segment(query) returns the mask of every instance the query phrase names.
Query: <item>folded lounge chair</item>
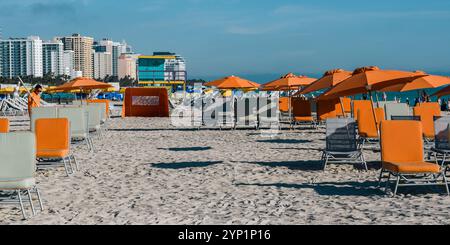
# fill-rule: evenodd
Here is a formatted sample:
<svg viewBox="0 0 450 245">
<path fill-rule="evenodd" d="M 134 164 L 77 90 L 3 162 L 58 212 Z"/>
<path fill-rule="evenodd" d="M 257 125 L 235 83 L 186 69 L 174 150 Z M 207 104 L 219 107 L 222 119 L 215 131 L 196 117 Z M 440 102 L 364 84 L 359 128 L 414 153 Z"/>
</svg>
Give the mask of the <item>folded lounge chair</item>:
<svg viewBox="0 0 450 245">
<path fill-rule="evenodd" d="M 393 117 L 391 116 L 410 116 L 412 115 L 411 111 L 409 107 L 406 103 L 389 103 L 384 105 L 386 106 L 384 107 L 386 115 L 386 119 L 389 120 Z"/>
<path fill-rule="evenodd" d="M 4 199 L 3 196 L 0 203 L 6 202 L 20 205 L 20 209 L 25 220 L 27 218 L 22 197 L 23 194 L 27 194 L 29 203 L 33 213 L 35 216 L 35 211 L 32 198 L 32 193 L 36 194 L 38 199 L 41 211 L 43 207 L 39 191 L 36 185 L 35 177 L 36 163 L 36 142 L 34 134 L 30 132 L 12 132 L 14 133 L 0 134 L 0 157 L 1 161 L 0 168 L 0 191 L 11 194 L 11 198 Z"/>
<path fill-rule="evenodd" d="M 258 128 L 275 128 L 279 129 L 280 127 L 280 118 L 279 103 L 279 99 L 275 97 L 259 97 L 258 100 Z"/>
<path fill-rule="evenodd" d="M 393 175 L 396 179 L 393 195 L 395 196 L 399 187 L 406 186 L 439 185 L 444 185 L 449 196 L 450 194 L 446 177 L 442 168 L 437 164 L 424 162 L 423 136 L 421 123 L 416 121 L 384 121 L 381 125 L 381 148 L 382 168 L 379 181 L 380 185 L 384 178 L 384 174 L 388 173 L 386 188 L 389 184 Z M 442 182 L 438 181 L 442 178 Z"/>
<path fill-rule="evenodd" d="M 7 118 L 0 118 L 0 133 L 8 133 L 9 131 L 9 119 Z"/>
<path fill-rule="evenodd" d="M 361 163 L 367 171 L 367 164 L 364 158 L 362 150 L 359 146 L 357 140 L 356 127 L 356 123 L 354 119 L 348 118 L 343 118 L 339 119 L 327 119 L 326 124 L 326 148 L 323 152 L 322 157 L 322 161 L 324 161 L 324 170 L 325 170 L 329 162 L 338 163 Z"/>
<path fill-rule="evenodd" d="M 42 163 L 49 163 L 49 161 L 62 160 L 67 176 L 74 173 L 72 162 L 73 162 L 78 170 L 77 160 L 71 152 L 70 145 L 70 129 L 69 120 L 66 118 L 58 118 L 56 119 L 38 119 L 36 122 L 36 142 L 37 150 L 36 157 L 40 163 L 41 168 L 44 164 Z"/>
<path fill-rule="evenodd" d="M 255 98 L 248 98 L 242 97 L 244 98 L 237 98 L 236 97 L 234 106 L 235 118 L 235 123 L 234 128 L 241 127 L 254 127 L 256 130 L 258 127 L 258 100 L 255 96 Z"/>
<path fill-rule="evenodd" d="M 440 164 L 442 168 L 446 167 L 445 172 L 446 174 L 450 167 L 446 164 L 450 155 L 450 117 L 434 117 L 434 126 L 435 132 L 434 147 L 430 149 L 433 154 L 434 152 L 434 157 L 437 164 Z"/>
<path fill-rule="evenodd" d="M 102 115 L 104 115 L 104 107 L 103 109 L 104 104 L 90 104 L 83 107 L 87 110 L 87 111 L 89 115 L 88 119 L 88 123 L 89 131 L 91 132 L 95 132 L 102 136 L 102 130 L 101 125 Z"/>
<path fill-rule="evenodd" d="M 434 117 L 439 117 L 441 116 L 441 112 L 440 107 L 438 103 L 423 103 L 418 106 L 414 107 L 413 112 L 414 112 L 414 116 L 419 116 L 422 123 L 424 136 L 427 140 L 434 139 L 435 134 L 434 125 Z"/>
<path fill-rule="evenodd" d="M 69 119 L 70 125 L 70 134 L 72 141 L 81 140 L 85 141 L 90 151 L 94 151 L 93 141 L 90 137 L 89 132 L 89 113 L 82 107 L 64 107 L 58 109 L 58 118 L 65 118 Z"/>
</svg>

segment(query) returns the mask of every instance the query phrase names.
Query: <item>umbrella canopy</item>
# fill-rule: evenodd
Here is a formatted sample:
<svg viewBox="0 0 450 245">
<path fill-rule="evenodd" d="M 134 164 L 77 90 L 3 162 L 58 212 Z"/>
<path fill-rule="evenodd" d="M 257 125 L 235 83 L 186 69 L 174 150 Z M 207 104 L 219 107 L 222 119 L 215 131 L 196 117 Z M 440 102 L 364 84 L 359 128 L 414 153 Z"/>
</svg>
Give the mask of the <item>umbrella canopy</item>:
<svg viewBox="0 0 450 245">
<path fill-rule="evenodd" d="M 328 89 L 335 86 L 344 80 L 352 76 L 352 72 L 343 70 L 344 69 L 336 69 L 334 70 L 326 71 L 323 77 L 304 88 L 304 89 L 295 95 L 306 94 L 324 89 Z"/>
<path fill-rule="evenodd" d="M 376 90 L 387 92 L 403 92 L 423 89 L 438 88 L 446 85 L 450 85 L 450 77 L 431 75 L 427 74 L 422 71 L 416 71 L 417 77 L 409 77 L 401 79 L 398 84 L 390 86 L 380 86 L 384 84 L 376 85 L 372 86 Z"/>
<path fill-rule="evenodd" d="M 381 83 L 386 83 L 382 85 L 386 87 L 391 86 L 401 83 L 405 78 L 413 77 L 417 77 L 417 73 L 411 72 L 402 71 L 394 70 L 382 70 L 374 66 L 369 67 L 364 67 L 356 69 L 353 73 L 352 76 L 338 84 L 318 98 L 323 99 L 331 99 L 339 97 L 349 96 L 353 95 L 366 93 L 372 91 L 376 91 L 375 86 L 381 86 Z"/>
<path fill-rule="evenodd" d="M 224 78 L 207 83 L 204 85 L 207 86 L 216 87 L 220 89 L 255 89 L 260 87 L 261 85 L 257 83 L 235 76 L 229 76 Z"/>
<path fill-rule="evenodd" d="M 99 82 L 89 78 L 85 78 L 81 77 L 82 78 L 77 78 L 71 81 L 60 86 L 49 89 L 49 91 L 67 91 L 80 90 L 82 91 L 86 90 L 101 89 L 107 89 L 113 87 L 113 86 L 107 83 Z"/>
<path fill-rule="evenodd" d="M 263 90 L 270 91 L 281 91 L 295 89 L 299 89 L 302 87 L 309 85 L 317 80 L 317 79 L 304 76 L 297 76 L 292 73 L 290 73 L 278 79 L 263 85 Z"/>
<path fill-rule="evenodd" d="M 432 95 L 433 96 L 441 97 L 445 96 L 450 95 L 450 86 L 448 86 L 444 88 Z"/>
</svg>

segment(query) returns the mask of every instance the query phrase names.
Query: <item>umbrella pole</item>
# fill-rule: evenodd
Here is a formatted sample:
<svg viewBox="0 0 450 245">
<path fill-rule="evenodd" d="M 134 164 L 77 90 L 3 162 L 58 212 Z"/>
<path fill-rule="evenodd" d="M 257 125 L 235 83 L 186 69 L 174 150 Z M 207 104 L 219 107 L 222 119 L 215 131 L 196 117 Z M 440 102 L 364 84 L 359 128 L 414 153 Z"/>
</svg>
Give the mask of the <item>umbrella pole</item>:
<svg viewBox="0 0 450 245">
<path fill-rule="evenodd" d="M 345 119 L 346 118 L 347 118 L 344 107 L 341 97 L 339 97 L 339 99 L 341 107 L 342 113 Z"/>
<path fill-rule="evenodd" d="M 373 92 L 369 91 L 369 95 L 371 103 L 371 107 L 374 120 L 375 124 L 375 126 L 378 133 L 379 131 L 377 120 L 376 114 L 374 109 L 374 105 L 373 105 L 374 103 L 372 95 L 372 93 Z"/>
</svg>

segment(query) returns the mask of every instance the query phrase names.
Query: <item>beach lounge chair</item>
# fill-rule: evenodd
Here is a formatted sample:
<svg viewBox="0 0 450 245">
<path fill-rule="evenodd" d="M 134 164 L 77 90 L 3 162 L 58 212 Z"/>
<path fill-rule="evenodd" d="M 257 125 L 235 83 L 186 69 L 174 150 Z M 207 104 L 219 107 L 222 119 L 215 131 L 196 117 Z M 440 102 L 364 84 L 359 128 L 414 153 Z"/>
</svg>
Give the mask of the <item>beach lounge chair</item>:
<svg viewBox="0 0 450 245">
<path fill-rule="evenodd" d="M 340 100 L 338 104 L 336 104 L 336 113 L 337 117 L 349 117 L 351 114 L 351 110 L 352 100 L 351 98 L 343 97 L 344 98 L 340 98 Z M 343 105 L 344 110 L 343 112 L 342 107 Z"/>
<path fill-rule="evenodd" d="M 381 108 L 375 108 L 374 110 L 377 121 L 378 127 L 375 123 L 373 112 L 369 103 L 369 108 L 361 109 L 359 111 L 357 114 L 358 116 L 357 120 L 358 130 L 358 134 L 363 148 L 365 144 L 375 141 L 378 141 L 379 137 L 379 131 L 378 133 L 380 123 L 384 120 L 384 110 Z M 359 108 L 364 108 L 363 106 Z"/>
<path fill-rule="evenodd" d="M 76 160 L 70 149 L 70 129 L 69 120 L 66 118 L 58 118 L 54 119 L 40 119 L 36 120 L 36 127 L 35 131 L 36 137 L 36 144 L 37 150 L 36 157 L 40 163 L 39 167 L 49 166 L 53 166 L 55 164 L 48 164 L 52 163 L 56 160 L 62 160 L 67 176 L 74 173 L 74 170 L 72 166 L 72 161 L 77 166 Z"/>
<path fill-rule="evenodd" d="M 256 97 L 251 98 L 247 98 L 243 97 L 244 98 L 237 98 L 236 97 L 234 106 L 235 116 L 235 123 L 234 128 L 241 127 L 254 127 L 256 130 L 258 127 L 258 101 Z"/>
<path fill-rule="evenodd" d="M 44 118 L 57 118 L 58 116 L 58 107 L 33 107 L 32 110 L 30 123 L 31 131 L 34 132 L 35 130 L 35 122 L 37 119 Z"/>
<path fill-rule="evenodd" d="M 450 117 L 434 117 L 434 128 L 435 132 L 434 147 L 431 148 L 431 152 L 434 153 L 435 162 L 441 165 L 441 167 L 446 168 L 445 173 L 449 170 L 446 164 L 450 155 Z"/>
<path fill-rule="evenodd" d="M 216 98 L 214 113 L 215 121 L 216 122 L 215 126 L 220 128 L 220 129 L 229 127 L 230 128 L 235 128 L 236 124 L 236 121 L 234 109 L 234 102 L 232 97 L 228 97 L 224 98 Z"/>
<path fill-rule="evenodd" d="M 333 99 L 331 100 L 321 100 L 317 101 L 317 121 L 319 122 L 323 122 L 327 120 L 328 119 L 337 118 L 337 114 L 336 109 L 339 104 L 339 99 Z"/>
<path fill-rule="evenodd" d="M 292 99 L 293 115 L 294 123 L 297 124 L 306 124 L 310 125 L 315 128 L 317 127 L 316 123 L 313 116 L 312 117 L 311 101 L 301 98 L 296 97 Z"/>
<path fill-rule="evenodd" d="M 351 118 L 336 118 L 334 119 L 327 119 L 326 124 L 326 148 L 323 152 L 322 156 L 322 160 L 324 163 L 324 171 L 326 168 L 328 163 L 361 163 L 367 171 L 367 164 L 364 158 L 362 150 L 357 142 L 356 126 L 356 122 Z"/>
<path fill-rule="evenodd" d="M 280 125 L 280 120 L 279 113 L 280 115 L 279 106 L 279 98 L 275 97 L 266 97 L 260 96 L 258 99 L 258 127 L 261 128 L 275 128 L 279 129 Z"/>
<path fill-rule="evenodd" d="M 421 120 L 419 116 L 391 116 L 391 119 L 389 120 L 398 121 L 419 121 Z"/>
<path fill-rule="evenodd" d="M 102 116 L 102 122 L 103 124 L 106 120 L 106 119 L 110 118 L 110 101 L 106 99 L 91 99 L 86 101 L 88 102 L 86 103 L 91 104 L 98 104 L 105 105 L 101 107 L 103 107 L 105 112 L 104 116 Z"/>
<path fill-rule="evenodd" d="M 84 106 L 89 115 L 88 120 L 89 120 L 88 125 L 90 133 L 91 132 L 95 132 L 102 136 L 101 121 L 101 119 L 104 114 L 104 107 L 103 109 L 104 104 L 91 104 Z"/>
<path fill-rule="evenodd" d="M 352 116 L 356 121 L 358 117 L 358 112 L 361 110 L 372 110 L 368 108 L 372 108 L 372 107 L 370 103 L 372 102 L 368 100 L 354 100 L 352 103 Z"/>
<path fill-rule="evenodd" d="M 411 111 L 409 107 L 406 103 L 389 103 L 384 105 L 386 106 L 384 107 L 386 115 L 386 119 L 389 120 L 393 117 L 391 116 L 410 116 L 412 115 Z"/>
<path fill-rule="evenodd" d="M 389 186 L 392 176 L 396 178 L 393 195 L 395 196 L 399 187 L 406 186 L 435 185 L 444 185 L 449 196 L 450 194 L 446 177 L 442 169 L 438 164 L 425 162 L 424 159 L 423 134 L 421 123 L 416 121 L 384 121 L 381 125 L 381 149 L 382 169 L 380 175 L 379 184 L 385 179 L 384 174 L 388 173 L 386 186 Z M 442 178 L 442 182 L 438 181 Z"/>
<path fill-rule="evenodd" d="M 438 117 L 441 116 L 441 112 L 440 107 L 438 103 L 423 103 L 413 108 L 413 109 L 414 116 L 419 116 L 422 123 L 424 136 L 427 140 L 434 139 L 435 134 L 434 125 L 434 117 Z"/>
<path fill-rule="evenodd" d="M 88 127 L 89 118 L 88 120 L 89 115 L 85 108 L 81 107 L 64 107 L 58 109 L 58 118 L 65 118 L 69 119 L 70 125 L 70 134 L 72 141 L 77 141 L 81 140 L 86 143 L 90 151 L 94 151 L 93 142 L 89 135 L 89 125 Z"/>
<path fill-rule="evenodd" d="M 5 194 L 9 194 L 8 198 L 1 197 L 1 203 L 19 204 L 24 219 L 27 218 L 22 197 L 22 195 L 27 194 L 29 203 L 33 213 L 35 216 L 35 211 L 32 198 L 32 193 L 36 194 L 38 199 L 41 211 L 43 207 L 39 191 L 36 185 L 35 177 L 36 163 L 36 142 L 35 135 L 30 132 L 11 132 L 13 133 L 0 134 L 0 157 L 1 161 L 0 168 L 0 190 Z"/>
<path fill-rule="evenodd" d="M 7 118 L 0 118 L 0 133 L 8 133 L 9 131 L 9 125 L 10 127 L 9 119 Z"/>
</svg>

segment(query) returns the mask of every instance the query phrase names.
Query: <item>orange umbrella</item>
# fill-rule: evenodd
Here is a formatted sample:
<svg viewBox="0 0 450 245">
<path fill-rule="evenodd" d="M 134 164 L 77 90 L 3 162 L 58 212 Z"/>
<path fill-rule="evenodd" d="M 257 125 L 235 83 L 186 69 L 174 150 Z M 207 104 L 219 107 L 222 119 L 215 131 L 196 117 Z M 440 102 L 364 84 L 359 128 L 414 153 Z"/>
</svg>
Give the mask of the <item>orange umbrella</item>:
<svg viewBox="0 0 450 245">
<path fill-rule="evenodd" d="M 381 87 L 382 82 L 384 87 L 392 86 L 404 82 L 404 78 L 410 78 L 417 77 L 417 73 L 411 72 L 402 71 L 394 70 L 382 70 L 374 66 L 369 67 L 365 67 L 356 69 L 353 73 L 352 76 L 338 84 L 318 98 L 323 99 L 331 99 L 340 97 L 366 93 L 373 91 L 378 91 L 374 88 Z"/>
<path fill-rule="evenodd" d="M 106 89 L 114 86 L 107 83 L 99 82 L 89 78 L 80 77 L 73 80 L 60 86 L 50 89 L 50 91 L 66 91 L 81 90 L 81 91 L 97 89 Z"/>
<path fill-rule="evenodd" d="M 369 92 L 372 108 L 372 110 L 374 121 L 377 122 L 377 116 L 376 118 L 374 107 L 373 109 L 372 91 L 377 91 L 373 88 L 376 84 L 378 86 L 382 83 L 386 84 L 386 86 L 395 85 L 401 82 L 405 78 L 412 77 L 416 77 L 418 73 L 400 71 L 394 70 L 382 70 L 374 66 L 369 67 L 364 67 L 356 69 L 353 73 L 351 77 L 343 81 L 323 94 L 319 99 L 331 99 L 346 96 L 348 96 L 365 93 Z M 378 131 L 378 124 L 375 125 Z"/>
<path fill-rule="evenodd" d="M 390 86 L 380 86 L 384 84 L 382 84 L 373 86 L 373 89 L 386 92 L 404 92 L 408 91 L 424 89 L 435 88 L 441 87 L 450 84 L 450 78 L 443 76 L 429 75 L 422 71 L 416 71 L 417 77 L 409 77 L 401 79 L 402 82 L 398 84 Z"/>
<path fill-rule="evenodd" d="M 444 88 L 432 95 L 433 96 L 441 97 L 445 96 L 450 95 L 450 86 L 448 86 Z"/>
<path fill-rule="evenodd" d="M 323 77 L 304 88 L 304 89 L 295 95 L 306 94 L 324 89 L 328 89 L 335 86 L 352 75 L 352 72 L 343 70 L 344 69 L 334 69 L 336 70 L 331 70 L 324 73 Z"/>
<path fill-rule="evenodd" d="M 281 91 L 294 89 L 298 89 L 305 86 L 309 85 L 317 80 L 317 79 L 304 76 L 297 76 L 292 73 L 290 73 L 278 79 L 263 85 L 263 90 L 268 91 Z"/>
<path fill-rule="evenodd" d="M 230 76 L 217 80 L 204 84 L 206 86 L 211 86 L 216 87 L 220 89 L 255 89 L 260 87 L 261 85 L 257 83 L 247 80 L 241 78 L 236 76 Z"/>
</svg>

